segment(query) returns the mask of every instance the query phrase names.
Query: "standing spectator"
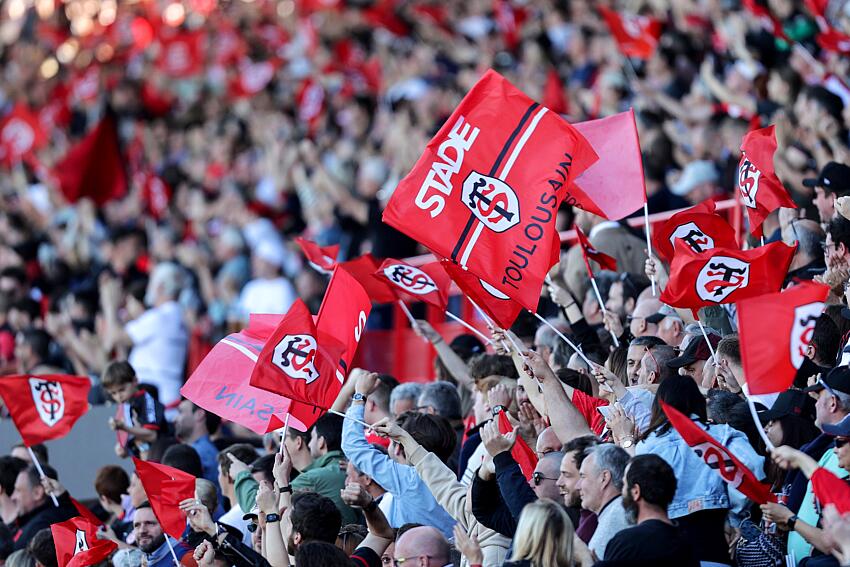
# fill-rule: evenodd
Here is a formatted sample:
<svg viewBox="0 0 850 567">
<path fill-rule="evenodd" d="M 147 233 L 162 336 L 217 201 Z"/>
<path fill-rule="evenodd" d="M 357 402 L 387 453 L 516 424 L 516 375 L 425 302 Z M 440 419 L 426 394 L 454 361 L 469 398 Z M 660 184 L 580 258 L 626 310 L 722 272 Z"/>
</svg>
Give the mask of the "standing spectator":
<svg viewBox="0 0 850 567">
<path fill-rule="evenodd" d="M 248 523 L 243 516 L 252 510 L 242 510 L 237 499 L 235 489 L 235 479 L 230 476 L 230 467 L 231 461 L 228 455 L 233 454 L 239 462 L 251 462 L 256 459 L 256 452 L 251 445 L 242 443 L 232 445 L 221 452 L 217 457 L 218 467 L 218 480 L 222 496 L 229 503 L 229 507 L 219 519 L 221 523 L 230 526 L 239 530 L 243 534 L 242 542 L 251 547 L 251 533 L 248 528 Z"/>
<path fill-rule="evenodd" d="M 390 398 L 390 412 L 393 419 L 408 411 L 414 411 L 417 406 L 418 400 L 421 394 L 423 386 L 417 382 L 406 382 L 398 386 L 392 390 Z"/>
<path fill-rule="evenodd" d="M 0 459 L 0 523 L 8 526 L 12 526 L 18 516 L 18 512 L 17 507 L 12 498 L 15 488 L 15 484 L 19 473 L 27 467 L 27 462 L 12 456 L 2 456 Z"/>
<path fill-rule="evenodd" d="M 142 552 L 144 552 L 148 567 L 169 567 L 174 564 L 166 538 L 170 540 L 170 545 L 182 566 L 191 567 L 196 565 L 189 548 L 183 543 L 172 538 L 164 533 L 148 502 L 143 502 L 136 510 L 133 523 L 135 540 Z"/>
<path fill-rule="evenodd" d="M 239 304 L 242 320 L 246 322 L 250 313 L 285 313 L 296 299 L 295 291 L 289 280 L 283 276 L 281 272 L 285 259 L 285 253 L 282 243 L 264 240 L 258 243 L 252 254 L 252 271 L 254 278 L 246 284 L 242 290 L 239 300 Z"/>
</svg>

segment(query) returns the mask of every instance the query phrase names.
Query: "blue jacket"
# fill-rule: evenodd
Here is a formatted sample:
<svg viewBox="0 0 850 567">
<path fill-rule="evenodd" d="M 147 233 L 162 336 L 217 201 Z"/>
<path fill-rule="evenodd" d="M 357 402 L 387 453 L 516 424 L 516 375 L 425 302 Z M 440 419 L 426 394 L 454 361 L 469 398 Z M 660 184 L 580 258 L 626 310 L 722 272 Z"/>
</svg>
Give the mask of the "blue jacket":
<svg viewBox="0 0 850 567">
<path fill-rule="evenodd" d="M 150 554 L 146 554 L 147 562 L 148 567 L 174 567 L 174 562 L 168 546 L 168 542 L 164 542 L 160 547 Z M 167 535 L 165 536 L 170 542 L 174 549 L 175 554 L 178 560 L 182 560 L 183 556 L 187 554 L 190 550 L 184 543 L 176 540 Z"/>
<path fill-rule="evenodd" d="M 717 471 L 711 469 L 685 442 L 675 429 L 671 428 L 661 436 L 654 432 L 636 445 L 636 454 L 652 453 L 661 457 L 673 468 L 676 477 L 679 481 L 674 499 L 668 508 L 668 517 L 675 519 L 698 511 L 712 509 L 731 509 L 730 520 L 733 526 L 738 526 L 743 518 L 747 503 L 746 497 L 735 489 L 731 489 Z M 763 466 L 764 458 L 757 454 L 743 433 L 727 425 L 707 425 L 697 423 L 733 454 L 760 479 L 764 478 Z"/>
</svg>

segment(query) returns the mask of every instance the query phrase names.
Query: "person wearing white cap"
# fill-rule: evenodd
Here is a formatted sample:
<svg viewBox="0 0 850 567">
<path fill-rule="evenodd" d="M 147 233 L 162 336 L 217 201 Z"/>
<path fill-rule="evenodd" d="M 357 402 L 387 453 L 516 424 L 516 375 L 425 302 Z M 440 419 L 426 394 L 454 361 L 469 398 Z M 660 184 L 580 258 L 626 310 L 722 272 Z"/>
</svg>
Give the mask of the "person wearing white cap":
<svg viewBox="0 0 850 567">
<path fill-rule="evenodd" d="M 281 275 L 281 270 L 286 258 L 286 253 L 281 242 L 262 241 L 254 249 L 252 255 L 252 270 L 254 278 L 246 284 L 241 293 L 239 300 L 239 309 L 243 319 L 246 323 L 251 313 L 263 313 L 280 314 L 285 313 L 296 299 L 296 293 L 290 281 Z"/>
<path fill-rule="evenodd" d="M 670 188 L 671 192 L 675 195 L 683 197 L 693 206 L 713 196 L 716 191 L 716 185 L 719 177 L 716 167 L 711 161 L 699 160 L 688 163 L 683 169 L 678 179 Z"/>
</svg>

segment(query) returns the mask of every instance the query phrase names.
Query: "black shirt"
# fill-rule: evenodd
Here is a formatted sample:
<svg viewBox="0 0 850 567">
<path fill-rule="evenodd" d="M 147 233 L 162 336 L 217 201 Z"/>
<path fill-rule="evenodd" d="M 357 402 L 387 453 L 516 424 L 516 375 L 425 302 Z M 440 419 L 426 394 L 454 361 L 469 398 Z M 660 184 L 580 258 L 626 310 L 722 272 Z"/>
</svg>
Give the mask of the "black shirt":
<svg viewBox="0 0 850 567">
<path fill-rule="evenodd" d="M 647 520 L 634 527 L 620 531 L 606 546 L 604 561 L 596 562 L 595 567 L 633 567 L 644 566 L 697 567 L 699 562 L 693 553 L 691 545 L 684 536 L 678 526 L 657 520 Z"/>
</svg>

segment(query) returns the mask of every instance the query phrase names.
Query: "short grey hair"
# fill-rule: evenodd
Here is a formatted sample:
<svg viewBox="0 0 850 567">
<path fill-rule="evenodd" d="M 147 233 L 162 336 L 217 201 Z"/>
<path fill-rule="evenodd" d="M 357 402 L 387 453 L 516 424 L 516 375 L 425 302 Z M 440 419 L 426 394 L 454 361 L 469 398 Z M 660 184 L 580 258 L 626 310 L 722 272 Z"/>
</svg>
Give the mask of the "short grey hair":
<svg viewBox="0 0 850 567">
<path fill-rule="evenodd" d="M 406 401 L 411 400 L 415 404 L 417 403 L 423 388 L 421 383 L 415 382 L 408 382 L 397 385 L 391 392 L 389 407 L 391 411 L 397 401 Z"/>
<path fill-rule="evenodd" d="M 438 381 L 426 384 L 423 388 L 418 400 L 418 407 L 433 407 L 437 414 L 447 419 L 451 420 L 462 419 L 461 401 L 457 388 L 453 385 L 447 382 Z"/>
<path fill-rule="evenodd" d="M 597 445 L 597 446 L 591 449 L 591 454 L 595 455 L 595 464 L 598 472 L 600 473 L 605 470 L 609 471 L 611 475 L 613 485 L 618 491 L 622 491 L 625 470 L 631 456 L 623 449 L 611 443 Z"/>
<path fill-rule="evenodd" d="M 173 299 L 177 298 L 185 282 L 183 269 L 177 264 L 172 262 L 163 262 L 156 265 L 150 277 L 149 284 L 149 289 L 155 289 L 160 286 L 164 294 Z"/>
</svg>

